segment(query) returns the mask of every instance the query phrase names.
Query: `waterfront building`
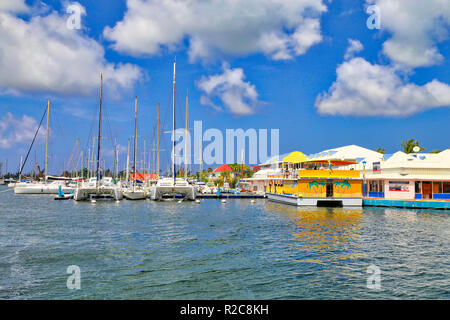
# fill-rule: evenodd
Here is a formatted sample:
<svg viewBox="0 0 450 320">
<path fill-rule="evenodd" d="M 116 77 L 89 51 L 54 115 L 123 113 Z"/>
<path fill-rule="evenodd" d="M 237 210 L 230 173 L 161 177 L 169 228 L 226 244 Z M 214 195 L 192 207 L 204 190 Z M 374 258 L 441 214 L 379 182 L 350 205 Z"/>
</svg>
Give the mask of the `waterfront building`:
<svg viewBox="0 0 450 320">
<path fill-rule="evenodd" d="M 299 151 L 295 151 L 285 155 L 276 156 L 261 164 L 261 169 L 249 181 L 254 192 L 264 190 L 269 200 L 277 201 L 302 206 L 319 205 L 346 206 L 362 206 L 363 184 L 360 167 L 364 167 L 367 159 L 377 160 L 383 158 L 381 153 L 353 145 L 326 150 L 316 154 L 306 155 Z"/>
<path fill-rule="evenodd" d="M 273 157 L 259 166 L 262 168 L 251 178 L 246 180 L 251 184 L 251 190 L 257 192 L 265 192 L 268 198 L 298 205 L 312 205 L 323 204 L 323 200 L 336 201 L 338 205 L 355 205 L 354 199 L 364 199 L 364 204 L 371 205 L 399 206 L 431 208 L 450 208 L 450 149 L 435 154 L 423 153 L 406 154 L 400 151 L 393 154 L 385 155 L 369 149 L 354 145 L 325 150 L 314 154 L 306 155 L 298 151 Z M 401 202 L 407 200 L 413 202 Z"/>
<path fill-rule="evenodd" d="M 437 154 L 424 153 L 408 154 L 399 151 L 390 156 L 386 156 L 381 161 L 372 163 L 372 169 L 365 172 L 365 177 L 368 191 L 366 196 L 370 198 L 409 200 L 450 200 L 450 148 Z"/>
<path fill-rule="evenodd" d="M 223 164 L 211 172 L 207 174 L 208 176 L 209 181 L 211 181 L 215 182 L 221 178 L 224 172 L 228 172 L 229 175 L 231 179 L 233 179 L 235 175 L 232 169 L 229 165 L 225 164 Z"/>
</svg>

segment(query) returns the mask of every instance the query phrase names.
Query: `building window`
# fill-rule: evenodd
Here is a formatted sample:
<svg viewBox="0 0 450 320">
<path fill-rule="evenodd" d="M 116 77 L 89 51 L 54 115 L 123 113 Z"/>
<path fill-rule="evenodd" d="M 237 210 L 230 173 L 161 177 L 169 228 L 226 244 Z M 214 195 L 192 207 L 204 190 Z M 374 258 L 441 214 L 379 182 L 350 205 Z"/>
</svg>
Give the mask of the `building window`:
<svg viewBox="0 0 450 320">
<path fill-rule="evenodd" d="M 443 193 L 447 193 L 450 194 L 450 182 L 444 182 L 442 183 L 443 187 Z"/>
<path fill-rule="evenodd" d="M 433 193 L 438 194 L 438 193 L 442 193 L 442 183 L 440 182 L 433 182 Z"/>
<path fill-rule="evenodd" d="M 380 162 L 373 162 L 373 172 L 377 172 L 381 171 L 381 167 Z"/>
<path fill-rule="evenodd" d="M 389 191 L 409 191 L 409 181 L 389 181 Z"/>
<path fill-rule="evenodd" d="M 420 181 L 416 181 L 415 184 L 415 193 L 419 193 L 423 192 L 421 190 L 421 183 Z"/>
</svg>

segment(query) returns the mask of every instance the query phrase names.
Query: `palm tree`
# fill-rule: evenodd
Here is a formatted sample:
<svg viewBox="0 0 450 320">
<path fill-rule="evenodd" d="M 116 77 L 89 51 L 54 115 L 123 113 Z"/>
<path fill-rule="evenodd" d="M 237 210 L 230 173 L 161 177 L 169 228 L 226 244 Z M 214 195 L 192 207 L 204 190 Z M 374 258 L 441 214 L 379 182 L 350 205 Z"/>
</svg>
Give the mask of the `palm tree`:
<svg viewBox="0 0 450 320">
<path fill-rule="evenodd" d="M 220 176 L 223 180 L 224 183 L 229 181 L 230 179 L 230 172 L 226 171 L 222 171 L 224 172 L 221 172 Z"/>
<path fill-rule="evenodd" d="M 411 140 L 404 141 L 403 140 L 401 144 L 404 150 L 404 152 L 408 154 L 413 152 L 414 147 L 419 146 L 419 142 L 418 141 L 414 139 L 409 139 Z M 421 146 L 419 151 L 421 151 L 425 150 L 425 148 L 421 148 Z"/>
<path fill-rule="evenodd" d="M 433 153 L 436 154 L 441 152 L 443 150 L 441 150 L 436 149 L 432 151 L 429 153 Z"/>
<path fill-rule="evenodd" d="M 375 150 L 375 151 L 379 153 L 384 154 L 386 153 L 385 148 L 382 148 L 380 147 Z"/>
</svg>

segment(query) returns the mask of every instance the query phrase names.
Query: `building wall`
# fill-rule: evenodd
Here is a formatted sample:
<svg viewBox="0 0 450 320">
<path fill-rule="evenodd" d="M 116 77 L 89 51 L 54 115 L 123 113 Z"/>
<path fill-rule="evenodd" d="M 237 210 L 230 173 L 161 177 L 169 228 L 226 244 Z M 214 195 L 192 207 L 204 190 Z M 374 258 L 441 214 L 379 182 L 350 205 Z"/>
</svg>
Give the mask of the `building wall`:
<svg viewBox="0 0 450 320">
<path fill-rule="evenodd" d="M 384 194 L 386 199 L 415 199 L 415 191 L 414 180 L 384 180 Z M 396 188 L 401 186 L 402 190 L 392 190 Z"/>
<path fill-rule="evenodd" d="M 282 186 L 277 186 L 273 185 L 266 188 L 266 192 L 301 196 L 306 197 L 317 197 L 326 198 L 326 190 L 327 180 L 321 179 L 302 179 L 300 180 L 284 180 Z M 333 197 L 362 197 L 362 180 L 333 179 Z"/>
</svg>

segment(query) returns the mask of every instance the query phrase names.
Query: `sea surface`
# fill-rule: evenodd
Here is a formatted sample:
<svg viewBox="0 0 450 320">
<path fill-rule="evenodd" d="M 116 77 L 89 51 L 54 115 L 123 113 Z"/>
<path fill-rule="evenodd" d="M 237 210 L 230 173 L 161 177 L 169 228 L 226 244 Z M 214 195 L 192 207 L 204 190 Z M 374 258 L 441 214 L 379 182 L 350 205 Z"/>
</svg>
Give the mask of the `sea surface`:
<svg viewBox="0 0 450 320">
<path fill-rule="evenodd" d="M 205 199 L 199 204 L 192 202 L 127 201 L 92 204 L 88 202 L 54 201 L 52 196 L 15 195 L 2 186 L 0 190 L 0 299 L 450 299 L 450 212 L 444 211 L 379 208 L 350 209 L 342 208 L 298 208 L 257 199 L 254 204 L 249 200 L 230 199 L 224 205 L 219 200 Z M 70 290 L 67 286 L 68 277 L 67 268 L 72 265 L 79 266 L 81 289 Z M 368 285 L 368 266 L 375 266 L 380 272 L 378 280 L 379 290 Z"/>
</svg>

